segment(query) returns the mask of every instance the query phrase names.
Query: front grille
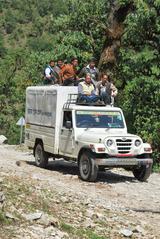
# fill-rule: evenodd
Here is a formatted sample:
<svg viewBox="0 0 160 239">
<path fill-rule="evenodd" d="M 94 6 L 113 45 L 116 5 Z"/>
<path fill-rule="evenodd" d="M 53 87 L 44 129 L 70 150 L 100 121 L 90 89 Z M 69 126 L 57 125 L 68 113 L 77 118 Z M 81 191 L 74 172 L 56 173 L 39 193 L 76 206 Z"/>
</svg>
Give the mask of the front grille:
<svg viewBox="0 0 160 239">
<path fill-rule="evenodd" d="M 132 142 L 132 140 L 131 139 L 127 139 L 121 140 L 123 139 L 117 139 L 116 142 L 118 153 L 122 154 L 126 154 L 130 153 Z"/>
</svg>

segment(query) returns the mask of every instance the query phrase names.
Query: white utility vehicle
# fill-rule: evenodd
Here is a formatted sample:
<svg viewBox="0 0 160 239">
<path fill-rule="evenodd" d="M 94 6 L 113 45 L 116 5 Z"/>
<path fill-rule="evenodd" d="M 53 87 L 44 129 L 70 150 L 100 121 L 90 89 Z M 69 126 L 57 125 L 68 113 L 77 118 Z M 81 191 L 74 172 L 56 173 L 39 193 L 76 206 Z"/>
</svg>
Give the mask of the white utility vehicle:
<svg viewBox="0 0 160 239">
<path fill-rule="evenodd" d="M 144 143 L 140 137 L 132 134 L 127 133 L 127 129 L 122 110 L 120 108 L 108 106 L 98 106 L 78 105 L 76 100 L 77 96 L 77 87 L 51 86 L 33 86 L 26 89 L 26 114 L 25 118 L 26 122 L 25 137 L 25 142 L 28 147 L 33 149 L 33 153 L 35 157 L 36 164 L 41 167 L 46 167 L 48 163 L 48 158 L 63 158 L 67 160 L 71 159 L 77 161 L 79 169 L 80 176 L 83 180 L 90 181 L 96 181 L 98 170 L 116 167 L 121 167 L 132 171 L 135 177 L 141 181 L 145 181 L 150 175 L 153 161 L 151 158 L 152 149 L 148 143 Z"/>
</svg>

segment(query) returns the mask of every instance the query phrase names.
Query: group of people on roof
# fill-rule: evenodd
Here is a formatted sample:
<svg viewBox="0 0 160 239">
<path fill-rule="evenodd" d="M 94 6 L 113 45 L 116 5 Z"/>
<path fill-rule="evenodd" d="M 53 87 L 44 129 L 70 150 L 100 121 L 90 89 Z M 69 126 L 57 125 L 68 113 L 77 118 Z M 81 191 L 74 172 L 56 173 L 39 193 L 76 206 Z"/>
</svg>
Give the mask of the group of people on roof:
<svg viewBox="0 0 160 239">
<path fill-rule="evenodd" d="M 117 89 L 113 83 L 108 75 L 104 73 L 100 74 L 98 69 L 96 66 L 96 61 L 93 57 L 88 64 L 79 71 L 77 70 L 78 64 L 78 60 L 77 58 L 73 58 L 70 63 L 64 63 L 64 61 L 60 59 L 56 62 L 58 63 L 56 65 L 53 59 L 50 61 L 48 66 L 45 68 L 43 81 L 44 85 L 53 85 L 55 84 L 65 86 L 78 86 L 78 92 L 79 96 L 78 98 L 78 102 L 87 103 L 98 102 L 100 105 L 103 101 L 103 104 L 109 104 L 113 103 L 114 99 L 118 92 Z"/>
</svg>

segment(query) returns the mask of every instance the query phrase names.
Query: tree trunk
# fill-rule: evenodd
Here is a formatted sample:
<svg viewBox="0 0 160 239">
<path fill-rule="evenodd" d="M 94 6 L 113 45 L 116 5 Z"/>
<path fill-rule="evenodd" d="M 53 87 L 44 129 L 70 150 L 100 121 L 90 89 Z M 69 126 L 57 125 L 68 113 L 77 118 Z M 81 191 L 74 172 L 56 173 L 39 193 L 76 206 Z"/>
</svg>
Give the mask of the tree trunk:
<svg viewBox="0 0 160 239">
<path fill-rule="evenodd" d="M 113 68 L 116 63 L 117 53 L 121 45 L 121 38 L 124 32 L 124 22 L 128 14 L 133 8 L 133 2 L 131 2 L 123 6 L 119 6 L 115 0 L 112 4 L 111 9 L 108 20 L 108 27 L 106 31 L 106 37 L 102 51 L 99 62 L 98 67 L 100 70 L 105 72 L 108 68 L 109 69 Z"/>
</svg>

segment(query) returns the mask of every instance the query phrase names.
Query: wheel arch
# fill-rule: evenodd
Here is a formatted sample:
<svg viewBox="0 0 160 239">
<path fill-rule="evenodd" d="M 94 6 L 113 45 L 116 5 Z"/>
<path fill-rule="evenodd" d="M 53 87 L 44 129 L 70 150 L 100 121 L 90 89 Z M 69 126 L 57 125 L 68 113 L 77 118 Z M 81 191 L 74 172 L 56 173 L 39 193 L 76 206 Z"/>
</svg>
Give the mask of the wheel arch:
<svg viewBox="0 0 160 239">
<path fill-rule="evenodd" d="M 89 151 L 87 152 L 93 153 L 91 149 L 89 147 L 85 146 L 86 147 L 81 148 L 79 152 L 77 160 L 79 160 L 77 162 L 79 166 L 79 161 L 81 156 L 83 153 L 84 152 Z"/>
</svg>

